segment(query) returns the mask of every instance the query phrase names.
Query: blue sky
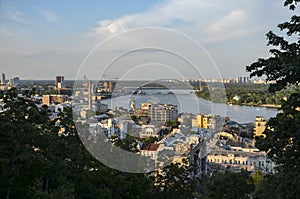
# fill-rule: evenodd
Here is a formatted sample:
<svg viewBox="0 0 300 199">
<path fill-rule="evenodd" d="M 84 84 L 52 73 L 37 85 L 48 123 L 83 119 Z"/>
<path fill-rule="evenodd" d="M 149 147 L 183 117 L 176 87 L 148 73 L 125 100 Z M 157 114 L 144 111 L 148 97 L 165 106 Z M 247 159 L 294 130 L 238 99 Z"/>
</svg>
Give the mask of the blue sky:
<svg viewBox="0 0 300 199">
<path fill-rule="evenodd" d="M 14 0 L 9 1 L 1 0 L 0 5 L 0 72 L 4 72 L 7 77 L 19 76 L 23 79 L 53 79 L 57 75 L 63 75 L 68 79 L 74 79 L 81 64 L 89 52 L 99 43 L 112 36 L 137 28 L 154 27 L 167 28 L 178 31 L 194 39 L 206 50 L 216 65 L 219 71 L 218 75 L 207 73 L 206 78 L 217 78 L 221 76 L 225 78 L 234 77 L 240 75 L 247 75 L 244 67 L 259 58 L 268 56 L 268 49 L 266 43 L 265 33 L 272 29 L 277 33 L 276 24 L 288 20 L 292 13 L 288 9 L 283 7 L 283 1 L 277 0 L 213 0 L 209 1 L 201 0 L 118 0 L 107 1 L 91 0 L 87 1 L 79 0 L 60 1 Z M 182 51 L 187 51 L 194 55 L 198 52 L 192 50 L 192 47 L 182 42 L 168 40 L 162 31 L 161 38 L 155 37 L 157 43 L 175 43 L 182 46 Z M 131 36 L 122 42 L 114 43 L 112 49 L 121 48 L 128 49 L 131 44 L 127 44 L 130 38 L 132 43 L 139 42 Z M 89 68 L 89 71 L 85 71 L 91 78 L 95 78 L 98 74 L 94 76 L 96 70 L 101 71 L 97 68 Z M 205 72 L 210 70 L 209 63 L 203 60 L 201 70 Z M 142 59 L 141 54 L 136 54 L 134 59 Z M 145 34 L 147 39 L 152 40 L 151 35 Z M 117 71 L 122 66 L 115 66 Z M 166 44 L 165 48 L 172 47 Z M 107 47 L 107 51 L 112 50 Z"/>
</svg>

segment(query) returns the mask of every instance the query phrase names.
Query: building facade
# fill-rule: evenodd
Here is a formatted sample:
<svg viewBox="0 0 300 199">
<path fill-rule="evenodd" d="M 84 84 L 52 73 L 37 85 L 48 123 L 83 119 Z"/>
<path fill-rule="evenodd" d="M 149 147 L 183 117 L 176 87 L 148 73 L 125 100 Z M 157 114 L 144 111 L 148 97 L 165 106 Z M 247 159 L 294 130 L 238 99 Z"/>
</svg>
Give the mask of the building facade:
<svg viewBox="0 0 300 199">
<path fill-rule="evenodd" d="M 196 119 L 192 120 L 192 127 L 208 129 L 212 130 L 213 133 L 219 132 L 221 131 L 225 121 L 225 119 L 219 115 L 207 114 L 198 114 L 197 116 L 196 114 Z"/>
<path fill-rule="evenodd" d="M 162 122 L 173 121 L 177 121 L 178 117 L 178 114 L 177 105 L 165 104 L 153 104 L 150 110 L 149 111 L 149 115 L 151 119 L 151 121 L 156 122 Z"/>
<path fill-rule="evenodd" d="M 268 160 L 265 152 L 255 152 L 235 151 L 215 150 L 210 152 L 209 151 L 207 158 L 208 163 L 214 163 L 219 164 L 226 168 L 230 168 L 231 170 L 235 170 L 240 171 L 238 170 L 244 169 L 250 171 L 258 170 L 262 170 L 265 172 L 274 172 L 274 163 Z"/>
<path fill-rule="evenodd" d="M 139 109 L 135 109 L 134 114 L 135 116 L 140 117 L 149 117 L 152 123 L 153 122 L 165 122 L 172 121 L 170 122 L 177 121 L 178 119 L 178 114 L 177 105 L 167 104 L 154 104 L 150 102 L 143 102 L 145 103 L 141 103 L 141 108 Z M 130 105 L 133 106 L 133 104 Z"/>
<path fill-rule="evenodd" d="M 0 78 L 0 84 L 5 84 L 6 83 L 5 74 L 3 73 L 1 73 Z"/>
<path fill-rule="evenodd" d="M 61 86 L 64 82 L 64 76 L 57 76 L 56 75 L 55 84 L 58 89 L 58 85 L 60 84 Z"/>
<path fill-rule="evenodd" d="M 265 134 L 262 133 L 265 131 L 267 121 L 261 116 L 257 116 L 256 118 L 254 132 L 254 136 L 264 136 L 265 138 Z"/>
<path fill-rule="evenodd" d="M 48 106 L 52 104 L 58 104 L 66 102 L 68 100 L 68 96 L 66 95 L 43 95 L 43 96 L 42 100 L 43 104 L 48 105 Z"/>
</svg>

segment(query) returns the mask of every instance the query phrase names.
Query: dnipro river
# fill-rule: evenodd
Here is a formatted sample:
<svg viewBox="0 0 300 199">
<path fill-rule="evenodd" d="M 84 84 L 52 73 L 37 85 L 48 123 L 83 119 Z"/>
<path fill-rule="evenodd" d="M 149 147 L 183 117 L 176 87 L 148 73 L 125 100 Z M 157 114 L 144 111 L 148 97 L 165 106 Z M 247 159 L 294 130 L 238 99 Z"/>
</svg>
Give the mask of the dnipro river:
<svg viewBox="0 0 300 199">
<path fill-rule="evenodd" d="M 122 107 L 130 110 L 130 105 L 132 101 L 132 98 L 134 98 L 136 108 L 140 108 L 140 103 L 145 102 L 159 103 L 168 104 L 174 104 L 178 106 L 178 112 L 180 113 L 207 114 L 211 113 L 223 116 L 227 116 L 231 119 L 239 123 L 247 123 L 255 121 L 256 116 L 262 116 L 266 119 L 276 116 L 279 111 L 275 108 L 248 106 L 231 105 L 220 103 L 214 103 L 197 97 L 193 91 L 189 90 L 185 90 L 179 89 L 173 90 L 170 94 L 170 90 L 164 89 L 146 89 L 145 92 L 147 94 L 126 95 L 117 97 L 111 99 L 103 100 L 103 103 L 108 103 L 109 108 Z"/>
</svg>

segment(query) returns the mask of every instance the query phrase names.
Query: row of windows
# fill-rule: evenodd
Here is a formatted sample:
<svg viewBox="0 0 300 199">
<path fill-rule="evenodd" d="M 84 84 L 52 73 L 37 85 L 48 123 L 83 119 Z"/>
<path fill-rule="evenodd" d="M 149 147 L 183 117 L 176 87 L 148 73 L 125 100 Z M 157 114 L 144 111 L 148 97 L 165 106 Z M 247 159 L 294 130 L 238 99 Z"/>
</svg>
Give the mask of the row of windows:
<svg viewBox="0 0 300 199">
<path fill-rule="evenodd" d="M 153 133 L 153 131 L 145 131 L 145 134 L 150 135 L 154 134 Z"/>
<path fill-rule="evenodd" d="M 252 166 L 253 164 L 256 165 L 256 163 L 255 161 L 251 162 L 253 161 L 248 161 L 232 160 L 228 160 L 230 161 L 225 160 L 221 159 L 223 160 L 217 159 L 211 159 L 209 160 L 208 158 L 208 162 L 212 162 L 226 164 L 235 164 L 244 165 L 248 165 Z M 258 161 L 258 165 L 259 167 L 263 167 L 265 166 L 265 162 L 263 161 Z"/>
</svg>

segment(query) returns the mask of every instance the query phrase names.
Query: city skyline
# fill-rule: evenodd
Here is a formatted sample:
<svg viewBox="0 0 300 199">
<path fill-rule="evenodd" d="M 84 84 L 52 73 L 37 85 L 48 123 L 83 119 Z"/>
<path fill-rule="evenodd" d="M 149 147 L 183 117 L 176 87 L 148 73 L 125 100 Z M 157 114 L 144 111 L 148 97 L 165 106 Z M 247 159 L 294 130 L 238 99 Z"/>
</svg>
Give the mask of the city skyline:
<svg viewBox="0 0 300 199">
<path fill-rule="evenodd" d="M 7 77 L 19 76 L 23 79 L 52 79 L 59 74 L 64 76 L 68 79 L 75 79 L 79 67 L 89 52 L 98 44 L 108 38 L 123 32 L 139 28 L 154 27 L 165 28 L 180 32 L 192 38 L 204 48 L 215 63 L 220 72 L 222 78 L 232 78 L 238 76 L 247 76 L 245 66 L 254 62 L 258 57 L 268 57 L 268 50 L 265 34 L 270 30 L 277 32 L 276 25 L 290 18 L 291 12 L 281 7 L 283 2 L 278 0 L 270 2 L 266 0 L 244 1 L 235 1 L 231 3 L 227 1 L 185 1 L 181 0 L 153 1 L 142 1 L 132 0 L 130 1 L 112 1 L 108 2 L 100 1 L 94 1 L 89 4 L 83 1 L 45 1 L 41 2 L 31 1 L 24 2 L 18 1 L 1 1 L 0 6 L 0 40 L 2 44 L 0 48 L 0 57 L 2 61 L 0 65 L 0 71 L 5 73 Z M 88 79 L 97 79 L 100 74 L 102 65 L 94 70 L 87 71 Z M 198 66 L 204 73 L 209 71 L 210 64 L 207 60 L 203 61 L 203 66 Z M 185 43 L 182 43 L 182 50 L 194 53 L 193 48 Z M 126 44 L 121 44 L 105 50 L 118 50 L 126 48 Z M 220 77 L 209 73 L 205 77 L 211 79 Z M 134 58 L 137 59 L 142 55 L 134 54 Z M 161 38 L 162 43 L 166 38 Z M 264 11 L 268 6 L 268 12 Z"/>
</svg>

